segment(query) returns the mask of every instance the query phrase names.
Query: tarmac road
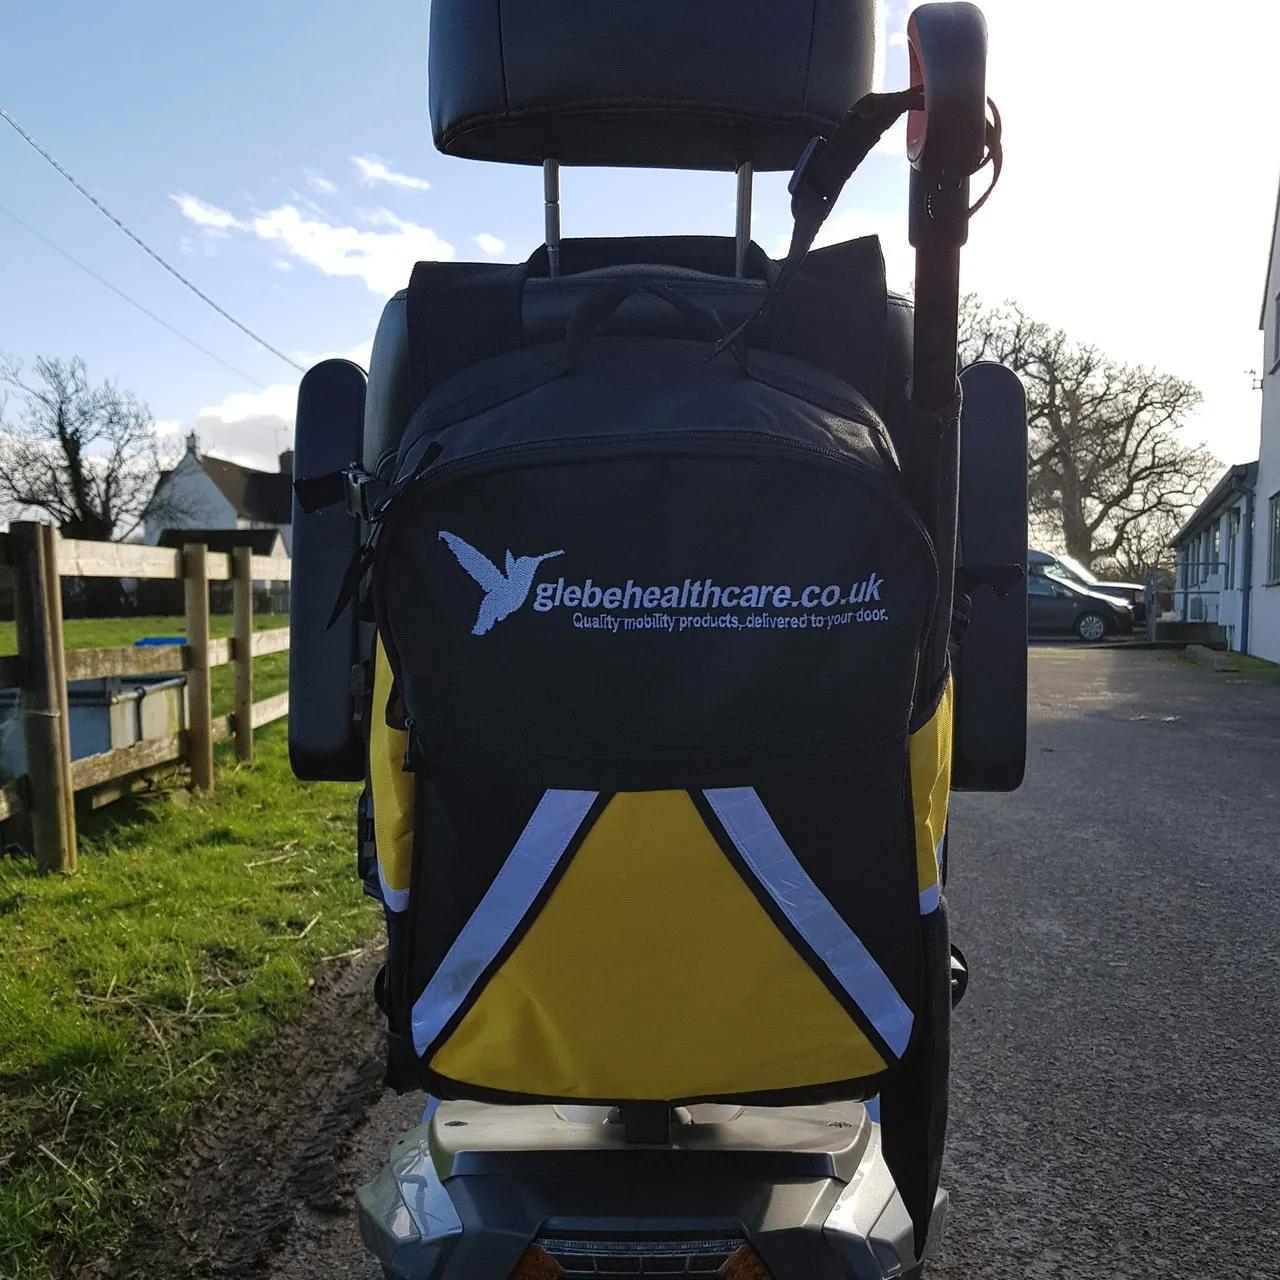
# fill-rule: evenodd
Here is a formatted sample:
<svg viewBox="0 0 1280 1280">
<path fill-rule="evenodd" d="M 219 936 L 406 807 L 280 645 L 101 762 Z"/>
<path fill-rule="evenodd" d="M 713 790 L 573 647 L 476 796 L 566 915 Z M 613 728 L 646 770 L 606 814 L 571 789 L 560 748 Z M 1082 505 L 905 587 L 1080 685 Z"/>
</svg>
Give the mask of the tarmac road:
<svg viewBox="0 0 1280 1280">
<path fill-rule="evenodd" d="M 953 829 L 949 895 L 955 938 L 966 952 L 973 978 L 957 1019 L 947 1182 L 954 1192 L 952 1221 L 934 1277 L 957 1280 L 985 1277 L 1280 1277 L 1280 911 L 1274 886 L 1280 854 L 1280 689 L 1192 668 L 1166 654 L 1055 648 L 1033 652 L 1028 781 L 1014 796 L 958 796 Z"/>
<path fill-rule="evenodd" d="M 931 1275 L 938 1280 L 1280 1277 L 1280 913 L 1274 885 L 1280 854 L 1280 688 L 1201 671 L 1164 654 L 1057 647 L 1033 650 L 1029 771 L 1023 790 L 1011 796 L 958 796 L 952 838 L 950 897 L 954 936 L 967 954 L 973 979 L 957 1019 L 947 1183 L 954 1194 L 950 1229 Z M 380 1272 L 361 1256 L 352 1215 L 302 1215 L 276 1255 L 275 1280 L 377 1280 Z M 416 1122 L 420 1102 L 386 1096 L 371 1112 L 343 1162 L 343 1181 L 350 1187 L 375 1172 L 393 1135 Z"/>
</svg>

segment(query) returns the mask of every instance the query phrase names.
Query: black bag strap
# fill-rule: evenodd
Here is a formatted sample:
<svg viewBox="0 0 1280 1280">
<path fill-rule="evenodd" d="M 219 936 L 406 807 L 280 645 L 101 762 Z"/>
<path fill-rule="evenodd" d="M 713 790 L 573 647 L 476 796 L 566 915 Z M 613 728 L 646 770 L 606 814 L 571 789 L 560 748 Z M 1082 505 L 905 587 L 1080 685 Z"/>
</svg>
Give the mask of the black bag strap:
<svg viewBox="0 0 1280 1280">
<path fill-rule="evenodd" d="M 851 109 L 831 137 L 815 137 L 807 144 L 789 182 L 794 223 L 791 243 L 785 260 L 756 312 L 722 342 L 722 347 L 737 339 L 770 305 L 772 300 L 796 275 L 849 178 L 888 130 L 905 112 L 924 108 L 924 90 L 918 87 L 893 93 L 864 95 Z"/>
<path fill-rule="evenodd" d="M 924 88 L 916 87 L 894 93 L 866 95 L 856 103 L 830 138 L 813 138 L 802 155 L 789 183 L 794 223 L 791 245 L 773 290 L 782 288 L 796 272 L 851 176 L 891 126 L 906 112 L 924 108 Z"/>
<path fill-rule="evenodd" d="M 319 510 L 335 505 L 345 500 L 347 493 L 346 470 L 340 470 L 313 477 L 296 479 L 292 484 L 300 508 L 304 514 L 312 514 Z"/>
<path fill-rule="evenodd" d="M 973 597 L 983 587 L 989 588 L 999 597 L 1004 598 L 1026 576 L 1021 564 L 1006 565 L 981 565 L 956 567 L 950 645 L 952 650 L 958 650 L 963 643 L 972 617 Z"/>
<path fill-rule="evenodd" d="M 957 591 L 971 596 L 982 586 L 990 587 L 998 597 L 1005 597 L 1026 575 L 1021 564 L 984 564 L 957 567 L 955 578 Z"/>
<path fill-rule="evenodd" d="M 406 297 L 411 401 L 416 407 L 436 388 L 467 367 L 524 347 L 522 296 L 526 280 L 536 271 L 538 254 L 519 266 L 425 262 L 415 265 Z M 594 335 L 631 294 L 642 290 L 666 302 L 686 318 L 694 336 L 715 345 L 725 336 L 725 328 L 714 311 L 698 306 L 661 282 L 639 280 L 610 282 L 591 292 L 570 318 L 566 338 L 571 364 Z"/>
<path fill-rule="evenodd" d="M 574 364 L 589 341 L 597 334 L 628 298 L 638 293 L 648 294 L 666 303 L 679 313 L 689 326 L 692 336 L 716 347 L 726 335 L 725 328 L 715 310 L 697 305 L 666 283 L 640 279 L 620 279 L 593 290 L 575 309 L 567 325 L 564 354 L 564 372 Z M 741 363 L 744 357 L 740 346 L 734 343 L 732 350 Z"/>
<path fill-rule="evenodd" d="M 893 93 L 864 95 L 851 109 L 831 137 L 814 137 L 805 148 L 789 182 L 794 224 L 789 251 L 758 310 L 722 342 L 722 347 L 734 341 L 758 318 L 798 272 L 820 230 L 835 205 L 846 183 L 887 131 L 904 113 L 925 109 L 925 89 L 920 85 Z M 977 171 L 991 164 L 993 172 L 990 187 L 967 213 L 974 214 L 986 203 L 1001 174 L 1003 158 L 1001 118 L 990 101 L 994 119 L 986 123 L 986 151 Z"/>
</svg>

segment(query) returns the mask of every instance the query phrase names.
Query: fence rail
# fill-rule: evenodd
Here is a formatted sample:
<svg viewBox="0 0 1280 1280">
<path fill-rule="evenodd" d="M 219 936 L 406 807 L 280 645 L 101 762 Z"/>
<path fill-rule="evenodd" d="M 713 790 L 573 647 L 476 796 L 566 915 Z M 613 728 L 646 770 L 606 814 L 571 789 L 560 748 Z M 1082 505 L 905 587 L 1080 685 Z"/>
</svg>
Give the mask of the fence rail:
<svg viewBox="0 0 1280 1280">
<path fill-rule="evenodd" d="M 181 550 L 121 543 L 111 543 L 59 538 L 59 564 L 61 577 L 97 577 L 171 580 L 182 579 L 187 548 Z M 232 579 L 232 556 L 225 553 L 210 553 L 206 551 L 207 575 L 212 582 Z M 280 580 L 281 560 L 272 557 L 250 556 L 252 579 L 273 581 Z"/>
<path fill-rule="evenodd" d="M 145 772 L 186 760 L 197 790 L 213 791 L 213 745 L 233 737 L 238 760 L 252 759 L 254 729 L 288 716 L 288 693 L 253 701 L 253 658 L 289 649 L 289 628 L 253 631 L 253 582 L 285 582 L 290 570 L 289 561 L 251 555 L 247 547 L 222 555 L 193 542 L 181 550 L 61 538 L 52 526 L 22 522 L 0 537 L 0 576 L 13 582 L 19 653 L 16 657 L 0 657 L 0 686 L 18 686 L 27 773 L 0 786 L 0 822 L 29 813 L 36 862 L 46 870 L 73 870 L 76 862 L 75 793 L 88 791 L 93 808 L 125 795 Z M 185 633 L 183 644 L 65 651 L 60 579 L 106 577 L 183 581 L 185 589 Z M 67 682 L 104 678 L 169 674 L 186 673 L 186 726 L 178 733 L 71 760 Z M 209 634 L 209 582 L 227 580 L 233 583 L 233 638 L 213 640 Z M 234 665 L 235 709 L 229 716 L 211 715 L 210 669 Z"/>
</svg>

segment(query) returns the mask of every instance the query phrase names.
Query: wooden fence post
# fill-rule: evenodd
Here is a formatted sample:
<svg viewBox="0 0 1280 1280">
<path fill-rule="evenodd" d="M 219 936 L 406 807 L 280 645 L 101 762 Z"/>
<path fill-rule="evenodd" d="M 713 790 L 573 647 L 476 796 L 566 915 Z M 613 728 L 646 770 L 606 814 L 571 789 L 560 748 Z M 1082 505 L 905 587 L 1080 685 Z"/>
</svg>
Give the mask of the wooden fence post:
<svg viewBox="0 0 1280 1280">
<path fill-rule="evenodd" d="M 248 546 L 233 547 L 232 558 L 234 641 L 234 731 L 237 760 L 248 762 L 253 758 L 253 599 L 252 550 Z"/>
<path fill-rule="evenodd" d="M 207 793 L 214 790 L 211 693 L 209 655 L 209 584 L 206 546 L 202 544 L 186 544 L 183 550 L 183 567 L 185 598 L 186 643 L 189 663 L 187 672 L 189 757 L 195 789 Z"/>
<path fill-rule="evenodd" d="M 11 526 L 14 572 L 16 629 L 22 671 L 21 708 L 35 857 L 41 871 L 74 872 L 76 865 L 76 832 L 73 790 L 71 784 L 69 717 L 65 670 L 60 583 L 57 562 L 57 530 L 52 526 L 19 521 Z"/>
</svg>

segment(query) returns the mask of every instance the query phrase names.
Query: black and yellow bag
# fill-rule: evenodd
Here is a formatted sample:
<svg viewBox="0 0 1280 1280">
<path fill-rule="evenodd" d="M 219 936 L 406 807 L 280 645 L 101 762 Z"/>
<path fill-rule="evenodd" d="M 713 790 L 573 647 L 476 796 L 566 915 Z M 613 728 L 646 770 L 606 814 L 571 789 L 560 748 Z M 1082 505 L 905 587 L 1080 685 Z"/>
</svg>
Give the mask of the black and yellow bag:
<svg viewBox="0 0 1280 1280">
<path fill-rule="evenodd" d="M 379 637 L 370 762 L 380 875 L 390 928 L 383 1001 L 393 1036 L 392 1082 L 453 1097 L 580 1101 L 809 1100 L 874 1094 L 937 1028 L 946 921 L 939 926 L 939 859 L 949 788 L 951 707 L 945 644 L 953 547 L 936 549 L 877 410 L 832 373 L 775 352 L 730 348 L 708 359 L 724 328 L 671 287 L 626 281 L 588 293 L 563 340 L 497 352 L 438 384 L 414 412 L 375 523 L 372 587 Z M 600 325 L 639 286 L 677 312 L 686 336 L 599 336 Z"/>
</svg>

